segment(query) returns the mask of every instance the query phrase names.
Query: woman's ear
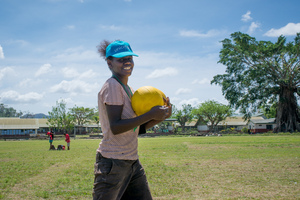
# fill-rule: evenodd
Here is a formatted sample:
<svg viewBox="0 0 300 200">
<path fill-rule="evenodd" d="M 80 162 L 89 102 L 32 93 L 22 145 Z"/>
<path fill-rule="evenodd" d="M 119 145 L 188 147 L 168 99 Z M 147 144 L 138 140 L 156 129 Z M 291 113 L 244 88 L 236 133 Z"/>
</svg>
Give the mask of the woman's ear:
<svg viewBox="0 0 300 200">
<path fill-rule="evenodd" d="M 111 60 L 108 59 L 107 62 L 107 64 L 111 70 L 112 66 Z"/>
</svg>

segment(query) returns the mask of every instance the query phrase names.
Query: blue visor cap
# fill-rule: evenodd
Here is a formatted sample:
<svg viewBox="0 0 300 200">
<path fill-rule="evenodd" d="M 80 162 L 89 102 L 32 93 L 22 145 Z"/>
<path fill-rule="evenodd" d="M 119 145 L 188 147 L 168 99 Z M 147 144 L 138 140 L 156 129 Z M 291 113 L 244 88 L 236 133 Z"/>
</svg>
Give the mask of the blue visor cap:
<svg viewBox="0 0 300 200">
<path fill-rule="evenodd" d="M 114 41 L 109 45 L 107 46 L 106 51 L 106 58 L 108 58 L 110 56 L 114 57 L 119 58 L 127 56 L 137 56 L 138 58 L 138 55 L 133 53 L 133 52 L 130 46 L 127 42 L 121 41 Z"/>
</svg>

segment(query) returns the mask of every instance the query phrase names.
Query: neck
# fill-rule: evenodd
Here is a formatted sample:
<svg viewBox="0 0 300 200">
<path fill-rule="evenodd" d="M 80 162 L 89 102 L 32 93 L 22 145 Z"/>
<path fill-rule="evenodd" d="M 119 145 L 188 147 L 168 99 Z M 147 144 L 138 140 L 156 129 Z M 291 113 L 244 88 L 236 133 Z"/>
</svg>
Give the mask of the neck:
<svg viewBox="0 0 300 200">
<path fill-rule="evenodd" d="M 125 91 L 130 99 L 131 99 L 132 95 L 133 96 L 132 92 L 127 84 L 128 78 L 129 77 L 124 77 L 120 80 L 114 73 L 112 77 L 116 79 L 122 86 Z"/>
<path fill-rule="evenodd" d="M 115 76 L 117 79 L 118 80 L 124 84 L 126 87 L 128 82 L 128 77 L 125 76 L 121 77 L 115 74 L 112 75 Z"/>
</svg>

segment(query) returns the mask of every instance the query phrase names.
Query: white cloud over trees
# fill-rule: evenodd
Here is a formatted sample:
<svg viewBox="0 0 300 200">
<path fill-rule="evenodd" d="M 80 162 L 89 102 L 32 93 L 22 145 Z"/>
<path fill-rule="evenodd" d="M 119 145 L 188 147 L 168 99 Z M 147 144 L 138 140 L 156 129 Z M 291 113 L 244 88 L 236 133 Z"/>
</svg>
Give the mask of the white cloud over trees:
<svg viewBox="0 0 300 200">
<path fill-rule="evenodd" d="M 281 35 L 288 36 L 296 35 L 296 33 L 300 32 L 300 23 L 294 24 L 296 23 L 288 23 L 287 25 L 278 29 L 275 29 L 273 28 L 268 31 L 263 35 L 271 37 L 277 37 Z"/>
</svg>

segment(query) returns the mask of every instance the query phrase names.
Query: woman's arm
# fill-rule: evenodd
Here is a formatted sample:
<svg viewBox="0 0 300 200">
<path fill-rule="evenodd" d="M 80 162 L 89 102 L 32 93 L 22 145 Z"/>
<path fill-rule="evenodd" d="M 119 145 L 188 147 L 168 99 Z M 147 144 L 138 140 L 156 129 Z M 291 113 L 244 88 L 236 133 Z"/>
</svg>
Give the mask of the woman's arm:
<svg viewBox="0 0 300 200">
<path fill-rule="evenodd" d="M 119 134 L 127 131 L 143 124 L 147 123 L 146 128 L 150 128 L 156 124 L 164 120 L 169 116 L 170 116 L 170 107 L 162 106 L 157 106 L 153 107 L 150 111 L 144 114 L 134 118 L 128 119 L 121 119 L 122 109 L 123 111 L 123 106 L 115 105 L 106 105 L 106 108 L 110 125 L 111 130 L 114 135 Z"/>
</svg>

